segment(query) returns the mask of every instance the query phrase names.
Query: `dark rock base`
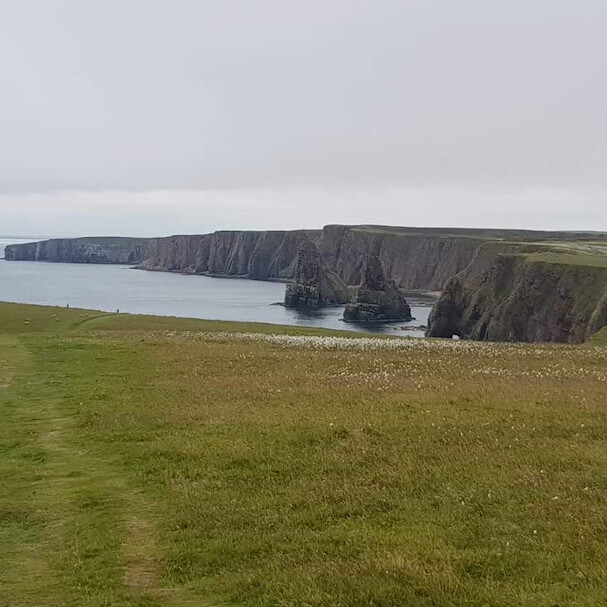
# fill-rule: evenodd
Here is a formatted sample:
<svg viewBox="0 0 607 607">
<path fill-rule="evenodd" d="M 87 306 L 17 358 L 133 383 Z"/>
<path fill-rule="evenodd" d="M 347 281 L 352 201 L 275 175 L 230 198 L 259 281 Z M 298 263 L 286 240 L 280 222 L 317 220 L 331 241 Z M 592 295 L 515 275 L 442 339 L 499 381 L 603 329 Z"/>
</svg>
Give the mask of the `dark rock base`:
<svg viewBox="0 0 607 607">
<path fill-rule="evenodd" d="M 411 314 L 405 311 L 400 314 L 386 312 L 384 306 L 378 304 L 362 303 L 354 303 L 346 305 L 344 312 L 343 321 L 351 323 L 372 323 L 407 322 L 413 320 Z"/>
</svg>

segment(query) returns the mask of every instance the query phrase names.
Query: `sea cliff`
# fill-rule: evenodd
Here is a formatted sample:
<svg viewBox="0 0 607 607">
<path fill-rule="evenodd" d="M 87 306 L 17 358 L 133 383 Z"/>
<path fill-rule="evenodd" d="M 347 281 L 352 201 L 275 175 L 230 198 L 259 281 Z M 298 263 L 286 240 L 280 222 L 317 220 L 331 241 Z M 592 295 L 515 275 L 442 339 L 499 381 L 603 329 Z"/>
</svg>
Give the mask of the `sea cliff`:
<svg viewBox="0 0 607 607">
<path fill-rule="evenodd" d="M 70 239 L 54 239 L 29 243 L 8 245 L 5 249 L 5 259 L 15 261 L 39 261 L 73 263 L 110 264 L 136 264 L 141 262 L 147 239 L 111 237 L 86 237 Z"/>
<path fill-rule="evenodd" d="M 221 231 L 210 234 L 178 236 L 150 239 L 146 246 L 145 255 L 139 266 L 142 269 L 232 277 L 238 277 L 261 280 L 287 280 L 293 277 L 295 270 L 299 248 L 305 240 L 318 238 L 320 231 Z"/>
<path fill-rule="evenodd" d="M 210 234 L 174 236 L 148 239 L 104 238 L 60 239 L 7 247 L 5 255 L 8 260 L 56 261 L 82 263 L 135 263 L 140 269 L 266 280 L 292 281 L 295 276 L 299 250 L 310 245 L 319 252 L 319 264 L 351 287 L 360 286 L 370 251 L 376 256 L 386 277 L 401 289 L 422 289 L 443 292 L 429 320 L 428 336 L 437 337 L 459 336 L 466 339 L 577 342 L 585 340 L 607 323 L 607 235 L 602 233 L 540 232 L 505 230 L 444 229 L 330 225 L 320 230 L 269 231 L 221 231 Z"/>
<path fill-rule="evenodd" d="M 306 240 L 311 240 L 318 246 L 323 264 L 334 272 L 348 285 L 360 285 L 369 249 L 377 250 L 385 272 L 400 288 L 440 290 L 448 279 L 468 265 L 476 249 L 484 240 L 480 237 L 459 237 L 436 231 L 392 231 L 386 228 L 330 225 L 320 230 L 248 232 L 219 232 L 203 235 L 176 236 L 149 239 L 141 265 L 141 269 L 241 277 L 266 280 L 289 280 L 293 278 L 299 249 Z"/>
<path fill-rule="evenodd" d="M 394 229 L 369 226 L 347 226 L 329 225 L 322 230 L 319 243 L 326 265 L 331 268 L 349 285 L 360 285 L 369 250 L 376 251 L 387 277 L 395 281 L 398 287 L 405 289 L 441 290 L 449 278 L 463 269 L 469 264 L 476 249 L 484 240 L 481 236 L 457 236 L 441 230 Z"/>
<path fill-rule="evenodd" d="M 569 255 L 536 247 L 487 243 L 479 249 L 470 265 L 447 283 L 429 318 L 427 335 L 431 337 L 450 337 L 456 335 L 466 339 L 496 341 L 538 341 L 577 343 L 585 341 L 607 323 L 607 258 L 579 255 Z"/>
</svg>

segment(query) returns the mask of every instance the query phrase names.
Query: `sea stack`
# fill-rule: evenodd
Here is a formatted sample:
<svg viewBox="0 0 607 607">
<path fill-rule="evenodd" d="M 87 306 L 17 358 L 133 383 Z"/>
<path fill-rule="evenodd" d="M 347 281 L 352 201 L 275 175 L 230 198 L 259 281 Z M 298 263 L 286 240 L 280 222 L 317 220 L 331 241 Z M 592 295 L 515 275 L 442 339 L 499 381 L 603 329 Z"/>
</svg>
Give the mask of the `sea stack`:
<svg viewBox="0 0 607 607">
<path fill-rule="evenodd" d="M 311 241 L 304 241 L 298 251 L 293 283 L 287 285 L 285 293 L 284 303 L 285 307 L 304 308 L 317 308 L 345 303 L 349 300 L 349 289 L 338 276 L 326 268 L 322 263 L 320 253 L 315 243 Z"/>
<path fill-rule="evenodd" d="M 410 307 L 394 281 L 386 276 L 377 253 L 371 253 L 367 258 L 361 284 L 358 289 L 352 303 L 347 304 L 344 313 L 343 320 L 347 322 L 391 322 L 412 320 Z"/>
</svg>

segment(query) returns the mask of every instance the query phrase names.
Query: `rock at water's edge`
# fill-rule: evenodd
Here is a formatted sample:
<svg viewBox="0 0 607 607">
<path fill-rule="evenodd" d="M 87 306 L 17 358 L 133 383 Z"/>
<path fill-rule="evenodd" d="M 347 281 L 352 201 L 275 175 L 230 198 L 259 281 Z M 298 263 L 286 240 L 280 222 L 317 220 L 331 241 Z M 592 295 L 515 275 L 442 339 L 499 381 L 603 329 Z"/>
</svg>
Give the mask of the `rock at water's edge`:
<svg viewBox="0 0 607 607">
<path fill-rule="evenodd" d="M 386 276 L 377 254 L 370 254 L 367 260 L 361 284 L 357 291 L 354 301 L 345 307 L 343 320 L 347 322 L 379 322 L 408 321 L 412 320 L 410 307 L 402 294 L 398 289 L 394 281 Z"/>
<path fill-rule="evenodd" d="M 588 339 L 607 323 L 607 267 L 568 263 L 553 263 L 542 260 L 541 255 L 516 254 L 521 249 L 507 250 L 514 246 L 502 243 L 491 243 L 483 247 L 469 267 L 449 282 L 429 317 L 427 336 L 449 338 L 455 335 L 465 339 L 489 341 L 518 341 L 579 343 Z"/>
<path fill-rule="evenodd" d="M 349 298 L 349 289 L 338 276 L 323 266 L 317 246 L 312 241 L 305 241 L 299 249 L 294 277 L 294 283 L 287 285 L 285 293 L 284 303 L 286 307 L 314 308 L 345 303 Z"/>
</svg>

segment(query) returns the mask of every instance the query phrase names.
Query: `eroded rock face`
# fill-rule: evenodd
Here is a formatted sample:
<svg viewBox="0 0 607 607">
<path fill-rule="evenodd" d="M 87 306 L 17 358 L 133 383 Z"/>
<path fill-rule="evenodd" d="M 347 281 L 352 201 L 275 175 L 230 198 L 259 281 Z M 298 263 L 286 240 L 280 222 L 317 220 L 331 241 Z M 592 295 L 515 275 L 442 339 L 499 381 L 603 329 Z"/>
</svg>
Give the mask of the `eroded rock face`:
<svg viewBox="0 0 607 607">
<path fill-rule="evenodd" d="M 412 319 L 410 307 L 392 279 L 388 278 L 385 274 L 378 254 L 373 253 L 368 256 L 363 275 L 362 282 L 357 291 L 353 302 L 348 304 L 344 311 L 344 322 L 377 322 L 408 321 Z"/>
<path fill-rule="evenodd" d="M 264 280 L 293 280 L 295 271 L 298 251 L 303 240 L 311 240 L 317 244 L 324 268 L 328 268 L 346 284 L 351 286 L 360 285 L 368 251 L 372 249 L 376 250 L 389 277 L 395 280 L 399 288 L 440 290 L 449 279 L 468 265 L 475 249 L 483 240 L 479 238 L 450 236 L 428 229 L 427 234 L 407 229 L 397 233 L 359 229 L 354 226 L 327 226 L 321 230 L 269 231 L 224 231 L 199 235 L 181 235 L 149 239 L 136 250 L 125 255 L 107 254 L 91 250 L 76 250 L 76 245 L 86 239 L 35 243 L 7 246 L 7 258 L 25 260 L 103 263 L 116 259 L 120 263 L 137 263 L 141 269 L 221 276 L 234 276 Z M 107 249 L 110 239 L 94 239 L 105 241 L 103 249 Z"/>
<path fill-rule="evenodd" d="M 447 236 L 433 233 L 423 234 L 389 234 L 371 232 L 348 226 L 328 226 L 320 230 L 245 232 L 220 232 L 204 235 L 175 236 L 151 239 L 140 266 L 144 269 L 274 280 L 293 280 L 298 253 L 302 240 L 313 240 L 318 246 L 324 267 L 337 274 L 344 283 L 351 286 L 360 285 L 368 251 L 377 246 L 380 258 L 388 276 L 394 279 L 399 288 L 441 290 L 449 279 L 468 265 L 475 250 L 481 242 L 482 238 Z"/>
<path fill-rule="evenodd" d="M 524 248 L 503 244 L 491 244 L 483 247 L 469 268 L 455 277 L 448 283 L 429 318 L 427 337 L 448 337 L 456 335 L 466 339 L 494 341 L 518 341 L 579 343 L 586 340 L 607 323 L 607 267 L 548 262 L 528 256 Z"/>
<path fill-rule="evenodd" d="M 72 263 L 101 264 L 135 264 L 140 262 L 143 257 L 148 240 L 136 238 L 110 237 L 85 237 L 70 239 L 53 239 L 37 242 L 8 245 L 5 250 L 5 256 L 6 260 L 25 261 L 38 261 Z"/>
<path fill-rule="evenodd" d="M 313 241 L 304 241 L 298 251 L 293 283 L 287 285 L 285 293 L 284 303 L 286 307 L 307 308 L 316 308 L 343 303 L 349 300 L 349 292 L 347 287 L 336 274 L 324 267 L 319 250 Z"/>
<path fill-rule="evenodd" d="M 177 236 L 151 239 L 146 249 L 146 254 L 140 266 L 141 269 L 167 271 L 218 276 L 234 276 L 259 280 L 287 280 L 294 276 L 297 252 L 302 242 L 319 235 L 321 231 L 221 231 L 210 234 Z"/>
</svg>

